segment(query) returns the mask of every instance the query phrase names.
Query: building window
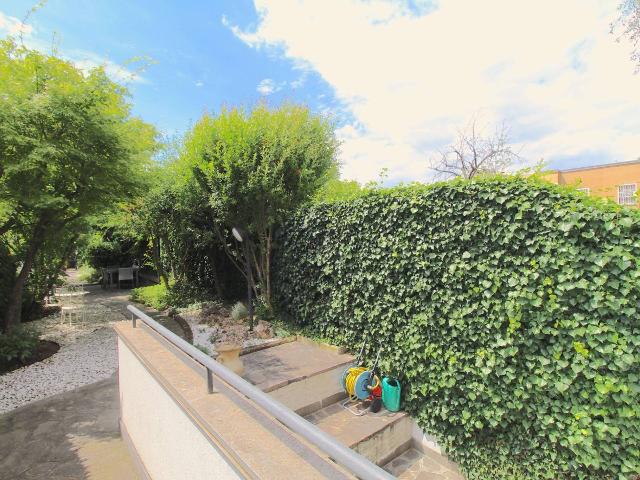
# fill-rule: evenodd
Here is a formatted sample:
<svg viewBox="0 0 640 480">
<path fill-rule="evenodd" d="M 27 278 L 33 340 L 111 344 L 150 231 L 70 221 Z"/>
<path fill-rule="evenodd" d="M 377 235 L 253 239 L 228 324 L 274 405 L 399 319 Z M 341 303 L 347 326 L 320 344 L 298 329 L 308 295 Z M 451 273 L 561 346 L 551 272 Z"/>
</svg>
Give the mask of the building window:
<svg viewBox="0 0 640 480">
<path fill-rule="evenodd" d="M 637 189 L 636 184 L 624 184 L 618 186 L 618 203 L 621 205 L 635 205 L 636 201 L 635 194 Z"/>
<path fill-rule="evenodd" d="M 577 191 L 585 193 L 586 195 L 590 195 L 590 188 L 588 187 L 584 187 L 580 188 L 577 188 Z"/>
</svg>

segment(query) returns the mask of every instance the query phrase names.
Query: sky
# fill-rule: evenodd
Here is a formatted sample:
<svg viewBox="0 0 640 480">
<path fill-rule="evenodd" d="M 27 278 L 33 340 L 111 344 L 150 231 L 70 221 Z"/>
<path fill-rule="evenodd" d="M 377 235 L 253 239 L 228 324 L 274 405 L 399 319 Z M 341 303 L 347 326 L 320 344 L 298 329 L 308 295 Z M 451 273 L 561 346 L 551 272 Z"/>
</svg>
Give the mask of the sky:
<svg viewBox="0 0 640 480">
<path fill-rule="evenodd" d="M 487 134 L 504 124 L 525 166 L 544 161 L 548 168 L 567 168 L 640 159 L 640 77 L 629 57 L 632 46 L 609 31 L 617 15 L 617 0 L 439 0 L 227 0 L 154 1 L 150 0 L 52 0 L 23 22 L 34 1 L 0 0 L 0 36 L 22 33 L 26 45 L 48 52 L 55 50 L 84 69 L 103 64 L 112 79 L 128 84 L 134 113 L 169 135 L 185 133 L 204 112 L 217 113 L 223 106 L 251 106 L 262 100 L 275 106 L 285 101 L 303 103 L 334 122 L 340 145 L 341 177 L 364 182 L 377 179 L 385 168 L 388 183 L 432 180 L 431 162 L 474 117 Z"/>
</svg>

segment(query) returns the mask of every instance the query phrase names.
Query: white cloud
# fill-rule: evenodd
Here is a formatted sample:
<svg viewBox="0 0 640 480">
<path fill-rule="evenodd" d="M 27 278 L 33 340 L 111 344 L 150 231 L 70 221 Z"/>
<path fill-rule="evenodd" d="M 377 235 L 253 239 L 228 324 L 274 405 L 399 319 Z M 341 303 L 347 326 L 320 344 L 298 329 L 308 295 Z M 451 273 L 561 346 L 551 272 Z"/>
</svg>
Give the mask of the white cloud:
<svg viewBox="0 0 640 480">
<path fill-rule="evenodd" d="M 640 76 L 633 76 L 634 64 L 629 59 L 629 44 L 616 43 L 608 28 L 616 13 L 616 3 L 594 0 L 486 1 L 442 0 L 436 11 L 416 15 L 402 2 L 343 0 L 308 1 L 288 0 L 254 0 L 261 19 L 254 31 L 245 31 L 222 19 L 235 35 L 250 46 L 294 59 L 298 68 L 317 71 L 335 90 L 335 94 L 355 120 L 341 129 L 343 176 L 364 181 L 376 178 L 381 168 L 388 167 L 392 179 L 424 179 L 428 176 L 427 159 L 440 147 L 451 141 L 457 128 L 464 126 L 472 115 L 480 111 L 486 123 L 506 122 L 523 147 L 522 154 L 533 161 L 600 151 L 604 161 L 630 160 L 640 156 L 640 116 Z"/>
<path fill-rule="evenodd" d="M 204 82 L 200 81 L 197 81 L 195 84 L 196 87 L 202 87 L 204 86 Z"/>
<path fill-rule="evenodd" d="M 269 95 L 275 91 L 276 85 L 275 87 L 275 83 L 272 79 L 266 78 L 259 82 L 257 89 L 258 92 L 263 95 Z"/>
<path fill-rule="evenodd" d="M 264 78 L 266 79 L 261 80 L 256 88 L 258 92 L 262 95 L 267 96 L 275 92 L 280 89 L 274 80 L 268 78 Z"/>
<path fill-rule="evenodd" d="M 142 76 L 140 72 L 128 69 L 123 66 L 97 54 L 90 52 L 74 50 L 67 52 L 63 56 L 71 61 L 75 65 L 84 72 L 100 67 L 104 68 L 106 74 L 113 80 L 122 83 L 149 83 L 147 79 Z"/>
<path fill-rule="evenodd" d="M 7 15 L 0 11 L 0 31 L 13 36 L 13 35 L 17 36 L 18 35 L 23 34 L 23 36 L 27 36 L 31 34 L 33 30 L 33 27 L 20 21 L 20 20 L 14 17 Z"/>
</svg>

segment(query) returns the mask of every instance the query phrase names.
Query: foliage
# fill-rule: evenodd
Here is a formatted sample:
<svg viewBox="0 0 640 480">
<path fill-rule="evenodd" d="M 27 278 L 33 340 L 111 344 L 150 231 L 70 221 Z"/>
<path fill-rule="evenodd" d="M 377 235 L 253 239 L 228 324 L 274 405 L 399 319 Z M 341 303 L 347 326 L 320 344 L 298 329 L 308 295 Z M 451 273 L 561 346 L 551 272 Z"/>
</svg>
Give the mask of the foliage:
<svg viewBox="0 0 640 480">
<path fill-rule="evenodd" d="M 365 194 L 368 190 L 362 187 L 357 181 L 351 180 L 340 180 L 337 166 L 333 166 L 328 173 L 328 178 L 324 185 L 321 186 L 314 196 L 314 202 L 318 203 L 325 202 L 329 203 L 354 199 Z"/>
<path fill-rule="evenodd" d="M 618 7 L 619 13 L 619 18 L 611 26 L 612 33 L 619 34 L 618 41 L 625 36 L 632 46 L 631 55 L 631 60 L 636 63 L 636 73 L 640 72 L 640 0 L 622 0 Z"/>
<path fill-rule="evenodd" d="M 38 300 L 56 278 L 78 236 L 86 226 L 86 219 L 118 201 L 129 197 L 139 190 L 155 146 L 155 129 L 131 116 L 126 90 L 109 79 L 101 67 L 85 73 L 69 62 L 22 47 L 8 39 L 0 43 L 0 140 L 0 234 L 10 246 L 15 262 L 20 265 L 3 319 L 3 329 L 10 329 L 20 321 L 22 298 L 25 285 L 31 284 Z"/>
<path fill-rule="evenodd" d="M 175 282 L 171 281 L 168 288 L 164 283 L 132 289 L 130 296 L 131 300 L 150 306 L 158 310 L 164 310 L 170 307 L 181 308 L 186 307 L 201 302 L 210 300 L 210 294 L 191 285 L 180 282 Z"/>
<path fill-rule="evenodd" d="M 262 298 L 257 298 L 255 304 L 255 310 L 254 312 L 256 317 L 261 320 L 270 321 L 274 320 L 276 318 L 274 309 L 272 305 L 265 302 Z"/>
<path fill-rule="evenodd" d="M 626 478 L 640 470 L 640 409 L 637 400 L 640 389 L 640 326 L 637 321 L 640 298 L 640 215 L 636 210 L 624 209 L 539 181 L 520 178 L 488 178 L 374 192 L 356 200 L 307 207 L 286 221 L 278 234 L 274 262 L 275 297 L 283 314 L 325 336 L 353 347 L 372 337 L 367 354 L 372 357 L 380 347 L 382 370 L 401 377 L 406 388 L 405 406 L 425 429 L 435 434 L 472 479 Z"/>
<path fill-rule="evenodd" d="M 9 365 L 16 362 L 23 362 L 31 357 L 36 351 L 39 341 L 39 332 L 31 326 L 20 325 L 8 333 L 0 333 L 0 371 L 4 369 Z"/>
<path fill-rule="evenodd" d="M 95 283 L 99 281 L 101 277 L 100 271 L 93 267 L 86 264 L 82 264 L 78 269 L 78 277 L 82 282 L 87 283 Z"/>
<path fill-rule="evenodd" d="M 167 301 L 172 307 L 183 308 L 203 303 L 204 302 L 211 302 L 211 293 L 208 289 L 183 281 L 176 281 L 175 283 L 171 283 L 169 288 Z"/>
<path fill-rule="evenodd" d="M 140 303 L 147 305 L 158 310 L 164 310 L 170 306 L 169 300 L 168 289 L 163 283 L 132 289 L 130 296 L 131 300 Z"/>
<path fill-rule="evenodd" d="M 231 316 L 234 321 L 238 322 L 243 320 L 248 317 L 248 310 L 243 302 L 238 302 L 234 304 L 234 305 L 231 311 Z"/>
<path fill-rule="evenodd" d="M 185 142 L 183 163 L 191 166 L 196 179 L 207 193 L 215 221 L 228 232 L 234 226 L 244 231 L 251 241 L 245 243 L 245 256 L 248 256 L 265 301 L 270 302 L 270 262 L 273 227 L 284 215 L 310 199 L 327 178 L 327 173 L 334 164 L 337 146 L 332 125 L 321 117 L 313 115 L 306 107 L 285 105 L 273 110 L 262 104 L 249 111 L 239 109 L 223 110 L 216 118 L 206 115 L 197 123 Z M 237 262 L 239 255 L 231 253 L 228 247 L 227 251 L 244 276 L 243 262 Z M 227 236 L 218 229 L 218 236 L 224 245 L 228 244 Z"/>
<path fill-rule="evenodd" d="M 119 266 L 132 265 L 135 259 L 142 261 L 147 249 L 147 241 L 139 232 L 131 231 L 131 219 L 126 217 L 122 211 L 108 213 L 99 219 L 92 219 L 89 229 L 78 241 L 79 251 L 79 259 L 82 263 L 97 269 L 112 266 Z M 127 206 L 121 205 L 120 209 L 125 210 Z M 126 222 L 119 225 L 119 221 Z"/>
</svg>

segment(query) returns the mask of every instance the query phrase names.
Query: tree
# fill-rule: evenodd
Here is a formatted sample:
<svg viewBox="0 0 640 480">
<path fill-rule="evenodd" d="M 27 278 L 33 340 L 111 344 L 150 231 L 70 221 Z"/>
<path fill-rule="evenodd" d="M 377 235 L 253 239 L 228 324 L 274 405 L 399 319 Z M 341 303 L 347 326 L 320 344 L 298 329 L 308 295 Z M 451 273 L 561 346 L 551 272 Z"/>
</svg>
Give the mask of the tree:
<svg viewBox="0 0 640 480">
<path fill-rule="evenodd" d="M 507 128 L 503 125 L 497 129 L 492 135 L 485 135 L 482 128 L 478 127 L 477 117 L 474 117 L 464 130 L 459 130 L 455 142 L 446 149 L 441 151 L 438 158 L 432 161 L 432 168 L 442 176 L 449 177 L 461 177 L 467 179 L 483 174 L 492 174 L 506 171 L 512 165 L 519 161 L 519 155 L 510 144 Z"/>
<path fill-rule="evenodd" d="M 101 67 L 84 74 L 71 63 L 17 45 L 9 39 L 0 43 L 0 137 L 0 232 L 20 267 L 13 280 L 6 309 L 3 315 L 2 330 L 7 331 L 20 322 L 23 290 L 41 252 L 61 231 L 66 231 L 64 248 L 54 249 L 62 254 L 71 250 L 67 247 L 78 237 L 73 232 L 82 228 L 83 220 L 139 190 L 155 144 L 156 131 L 152 126 L 130 116 L 126 89 L 110 81 Z"/>
<path fill-rule="evenodd" d="M 318 190 L 314 196 L 314 202 L 325 202 L 330 203 L 338 201 L 345 201 L 354 199 L 364 194 L 367 190 L 362 187 L 356 180 L 341 180 L 339 177 L 339 170 L 337 165 L 328 170 L 328 178 L 325 184 Z"/>
<path fill-rule="evenodd" d="M 222 111 L 217 117 L 206 115 L 197 123 L 185 142 L 185 163 L 193 165 L 194 176 L 208 193 L 213 213 L 214 228 L 231 259 L 250 283 L 252 278 L 258 279 L 252 286 L 256 294 L 260 294 L 265 304 L 270 305 L 271 297 L 270 262 L 274 227 L 284 214 L 307 202 L 326 181 L 329 170 L 336 165 L 337 144 L 332 125 L 322 117 L 314 115 L 304 106 L 285 105 L 273 110 L 262 104 L 249 111 L 236 108 Z M 249 262 L 252 268 L 251 274 L 245 273 L 240 261 L 241 256 L 227 233 L 236 226 L 250 235 Z"/>
<path fill-rule="evenodd" d="M 618 37 L 618 41 L 623 37 L 627 37 L 632 45 L 631 59 L 636 63 L 637 71 L 640 71 L 640 0 L 623 0 L 618 8 L 619 12 L 619 18 L 611 26 L 611 32 L 614 33 L 619 30 L 623 31 Z"/>
</svg>

